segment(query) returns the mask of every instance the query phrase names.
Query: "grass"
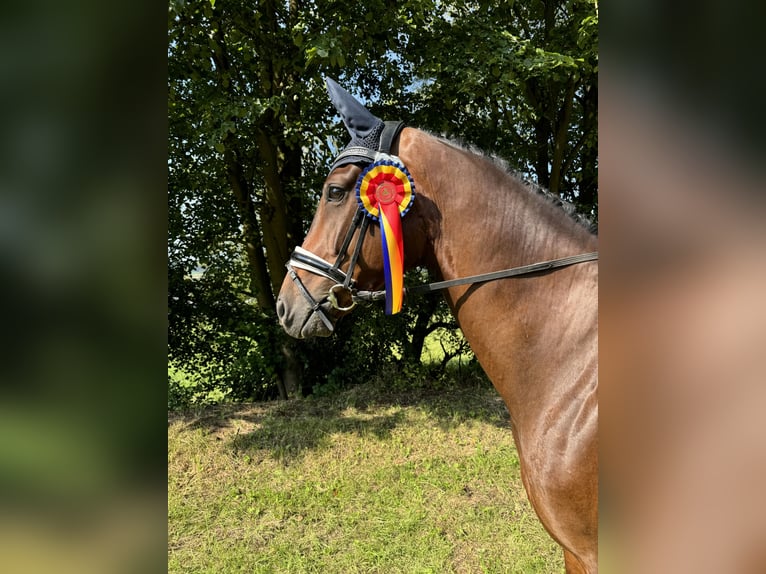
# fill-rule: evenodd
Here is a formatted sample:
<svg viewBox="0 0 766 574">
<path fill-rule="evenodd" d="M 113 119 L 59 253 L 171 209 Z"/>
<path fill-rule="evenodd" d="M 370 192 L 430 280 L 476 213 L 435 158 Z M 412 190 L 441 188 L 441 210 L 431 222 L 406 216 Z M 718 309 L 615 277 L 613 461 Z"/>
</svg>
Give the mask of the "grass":
<svg viewBox="0 0 766 574">
<path fill-rule="evenodd" d="M 168 434 L 168 564 L 170 572 L 339 573 L 535 573 L 563 572 L 561 552 L 544 531 L 530 507 L 520 481 L 518 460 L 504 406 L 493 389 L 483 386 L 398 392 L 370 383 L 330 397 L 301 399 L 288 402 L 214 406 L 196 413 L 170 415 Z"/>
</svg>

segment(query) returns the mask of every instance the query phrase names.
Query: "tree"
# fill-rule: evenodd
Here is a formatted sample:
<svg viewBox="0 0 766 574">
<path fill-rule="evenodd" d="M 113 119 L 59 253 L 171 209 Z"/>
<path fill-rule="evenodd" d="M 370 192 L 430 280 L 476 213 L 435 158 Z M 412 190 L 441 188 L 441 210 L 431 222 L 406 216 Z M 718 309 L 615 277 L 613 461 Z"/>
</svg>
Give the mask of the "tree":
<svg viewBox="0 0 766 574">
<path fill-rule="evenodd" d="M 203 389 L 221 386 L 227 395 L 241 398 L 283 396 L 313 377 L 327 376 L 332 368 L 315 359 L 334 352 L 364 356 L 335 340 L 298 343 L 288 339 L 276 324 L 275 299 L 285 273 L 284 264 L 294 246 L 302 242 L 331 159 L 348 138 L 326 96 L 323 77 L 332 76 L 365 100 L 379 118 L 404 120 L 411 124 L 457 136 L 506 158 L 588 212 L 596 212 L 595 118 L 597 57 L 595 4 L 587 2 L 548 3 L 530 0 L 500 6 L 486 2 L 416 0 L 404 1 L 294 0 L 245 3 L 232 0 L 171 0 L 168 14 L 169 134 L 168 196 L 169 208 L 169 359 L 173 365 L 205 375 Z M 383 333 L 402 348 L 403 356 L 415 361 L 433 323 L 434 303 L 421 303 Z M 381 328 L 377 318 L 355 316 L 348 335 Z M 301 365 L 312 374 L 300 383 Z"/>
<path fill-rule="evenodd" d="M 524 174 L 552 192 L 575 204 L 583 214 L 597 217 L 597 125 L 598 17 L 596 0 L 532 1 L 505 3 L 479 2 L 450 2 L 441 17 L 434 20 L 433 29 L 420 34 L 418 55 L 414 68 L 422 87 L 413 95 L 419 123 L 469 142 L 510 161 Z M 450 58 L 444 58 L 444 46 L 449 46 Z"/>
<path fill-rule="evenodd" d="M 363 9 L 349 2 L 285 3 L 264 0 L 251 8 L 234 1 L 176 2 L 169 4 L 169 205 L 170 357 L 177 362 L 200 366 L 219 359 L 212 350 L 220 345 L 221 328 L 234 337 L 250 336 L 252 342 L 272 341 L 255 360 L 269 363 L 282 397 L 296 384 L 299 373 L 294 344 L 275 326 L 275 298 L 284 276 L 284 264 L 292 248 L 301 241 L 315 201 L 319 183 L 340 138 L 328 145 L 327 134 L 339 134 L 325 94 L 322 77 L 326 73 L 362 81 L 367 77 L 401 86 L 404 76 L 396 65 L 378 66 L 392 44 L 388 26 L 373 15 L 387 4 L 367 3 Z M 220 296 L 242 312 L 221 325 L 218 305 L 208 304 Z M 353 44 L 360 17 L 371 33 L 361 49 Z M 261 326 L 256 340 L 246 324 L 256 322 Z M 372 95 L 377 86 L 368 83 L 365 93 Z M 242 307 L 252 303 L 248 313 Z"/>
<path fill-rule="evenodd" d="M 280 20 L 284 15 L 273 2 L 264 2 L 256 12 L 250 12 L 233 2 L 174 2 L 169 9 L 169 100 L 170 136 L 169 187 L 171 248 L 170 262 L 178 269 L 170 275 L 171 289 L 180 283 L 192 281 L 194 267 L 202 266 L 206 284 L 211 277 L 229 281 L 228 288 L 216 293 L 240 293 L 242 302 L 248 299 L 255 303 L 261 323 L 274 322 L 275 295 L 284 273 L 282 268 L 292 241 L 301 240 L 302 217 L 288 217 L 291 208 L 302 214 L 303 206 L 298 196 L 289 196 L 288 187 L 301 173 L 302 149 L 297 137 L 289 138 L 297 120 L 296 101 L 290 87 L 294 85 L 293 60 L 299 56 Z M 294 378 L 289 343 L 279 341 L 268 350 L 280 395 L 286 396 L 289 384 Z M 178 298 L 170 301 L 171 321 L 182 315 L 194 300 Z M 198 306 L 195 313 L 209 322 L 217 318 Z M 281 337 L 276 329 L 267 340 Z M 283 129 L 279 117 L 283 115 L 288 129 Z M 191 359 L 175 352 L 175 358 Z M 201 339 L 211 345 L 210 335 Z M 212 354 L 198 349 L 205 358 Z"/>
</svg>

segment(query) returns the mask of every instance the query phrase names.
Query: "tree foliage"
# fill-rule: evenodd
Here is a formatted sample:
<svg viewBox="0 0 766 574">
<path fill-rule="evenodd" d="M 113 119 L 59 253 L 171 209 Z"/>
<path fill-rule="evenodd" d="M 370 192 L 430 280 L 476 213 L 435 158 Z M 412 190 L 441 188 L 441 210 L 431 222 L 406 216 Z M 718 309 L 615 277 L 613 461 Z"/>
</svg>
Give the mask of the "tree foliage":
<svg viewBox="0 0 766 574">
<path fill-rule="evenodd" d="M 422 87 L 414 93 L 413 107 L 418 124 L 462 139 L 506 159 L 521 172 L 552 192 L 576 204 L 582 212 L 595 218 L 597 214 L 597 24 L 597 8 L 593 1 L 546 2 L 541 1 L 507 2 L 450 2 L 440 17 L 435 18 L 430 30 L 422 31 L 420 43 L 425 47 L 415 61 L 415 73 Z"/>
<path fill-rule="evenodd" d="M 365 101 L 376 115 L 457 137 L 506 159 L 511 165 L 595 217 L 597 213 L 596 99 L 598 10 L 594 1 L 547 2 L 528 0 L 505 3 L 478 2 L 303 0 L 243 2 L 232 0 L 171 0 L 168 13 L 168 95 L 169 133 L 168 200 L 169 362 L 173 367 L 194 375 L 195 382 L 172 386 L 176 404 L 203 399 L 211 390 L 235 398 L 286 396 L 292 388 L 310 389 L 328 380 L 361 378 L 390 362 L 418 360 L 423 337 L 446 313 L 434 300 L 415 302 L 401 317 L 382 320 L 377 312 L 357 312 L 331 340 L 295 343 L 281 333 L 274 316 L 275 301 L 290 251 L 303 240 L 331 159 L 348 138 L 326 96 L 323 77 L 332 76 Z M 337 364 L 328 365 L 327 356 L 337 357 Z"/>
</svg>

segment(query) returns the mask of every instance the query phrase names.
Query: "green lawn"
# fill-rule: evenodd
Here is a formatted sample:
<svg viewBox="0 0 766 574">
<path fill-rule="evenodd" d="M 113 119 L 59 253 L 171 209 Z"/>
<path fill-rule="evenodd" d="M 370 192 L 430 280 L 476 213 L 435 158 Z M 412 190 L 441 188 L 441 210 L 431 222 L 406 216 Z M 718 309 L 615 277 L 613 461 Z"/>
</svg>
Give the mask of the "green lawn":
<svg viewBox="0 0 766 574">
<path fill-rule="evenodd" d="M 472 388 L 394 391 L 370 383 L 330 397 L 300 399 L 287 402 L 215 406 L 193 415 L 171 414 L 168 432 L 168 563 L 170 572 L 408 573 L 491 572 L 563 572 L 561 552 L 544 531 L 531 509 L 520 481 L 518 461 L 505 408 L 493 389 L 478 384 Z"/>
</svg>

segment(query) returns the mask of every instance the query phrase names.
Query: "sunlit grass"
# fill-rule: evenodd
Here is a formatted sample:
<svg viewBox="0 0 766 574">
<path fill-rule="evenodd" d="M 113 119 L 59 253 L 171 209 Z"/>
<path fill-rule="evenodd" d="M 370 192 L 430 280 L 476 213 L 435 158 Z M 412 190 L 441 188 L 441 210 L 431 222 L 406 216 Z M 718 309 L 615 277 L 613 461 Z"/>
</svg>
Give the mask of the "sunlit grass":
<svg viewBox="0 0 766 574">
<path fill-rule="evenodd" d="M 363 385 L 330 397 L 294 400 L 289 402 L 212 408 L 192 416 L 172 416 L 168 439 L 169 568 L 170 572 L 304 572 L 341 573 L 486 572 L 562 572 L 561 550 L 548 537 L 529 506 L 519 478 L 519 465 L 504 406 L 492 388 L 480 384 L 472 388 L 443 388 L 438 391 L 394 392 L 381 385 Z"/>
</svg>

